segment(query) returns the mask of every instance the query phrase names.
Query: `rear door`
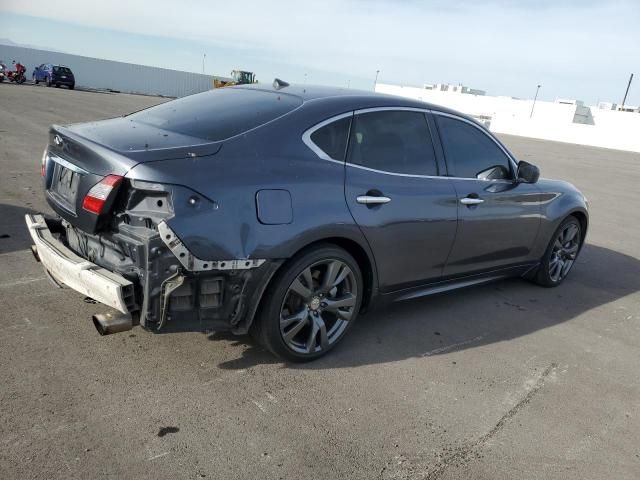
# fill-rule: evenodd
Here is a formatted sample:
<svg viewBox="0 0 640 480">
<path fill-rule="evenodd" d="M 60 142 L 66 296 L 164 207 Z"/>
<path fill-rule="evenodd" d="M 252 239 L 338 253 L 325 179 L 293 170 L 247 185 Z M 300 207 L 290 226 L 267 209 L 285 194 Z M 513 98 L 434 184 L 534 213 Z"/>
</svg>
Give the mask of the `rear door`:
<svg viewBox="0 0 640 480">
<path fill-rule="evenodd" d="M 351 129 L 347 158 L 345 181 L 346 201 L 353 217 L 363 232 L 374 254 L 378 271 L 380 291 L 384 292 L 420 285 L 440 278 L 456 232 L 457 211 L 455 191 L 450 179 L 440 175 L 442 169 L 438 164 L 425 112 L 417 109 L 398 109 L 380 108 L 356 112 Z"/>
<path fill-rule="evenodd" d="M 449 172 L 457 194 L 458 204 L 458 233 L 444 272 L 444 276 L 454 276 L 491 270 L 527 262 L 540 225 L 539 188 L 534 184 L 518 183 L 514 181 L 515 173 L 515 163 L 500 144 L 478 124 L 461 117 L 433 111 Z"/>
</svg>

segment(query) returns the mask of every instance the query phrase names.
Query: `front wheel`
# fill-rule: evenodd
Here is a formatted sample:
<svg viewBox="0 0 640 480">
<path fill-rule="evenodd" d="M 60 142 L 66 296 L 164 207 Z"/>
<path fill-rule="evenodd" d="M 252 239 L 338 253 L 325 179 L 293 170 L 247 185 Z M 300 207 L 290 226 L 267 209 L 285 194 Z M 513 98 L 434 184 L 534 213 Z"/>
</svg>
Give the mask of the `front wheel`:
<svg viewBox="0 0 640 480">
<path fill-rule="evenodd" d="M 38 85 L 39 83 L 39 79 L 38 81 L 37 77 L 34 76 L 33 79 L 35 85 Z"/>
<path fill-rule="evenodd" d="M 361 272 L 357 263 L 351 255 L 343 249 L 330 245 L 320 245 L 305 252 L 289 261 L 274 278 L 264 295 L 264 303 L 254 326 L 254 333 L 264 346 L 277 356 L 290 361 L 299 362 L 314 360 L 326 354 L 342 339 L 355 320 L 359 311 L 364 290 Z"/>
<path fill-rule="evenodd" d="M 581 246 L 582 237 L 581 226 L 580 222 L 574 217 L 570 216 L 563 221 L 554 234 L 542 259 L 541 263 L 533 280 L 540 285 L 547 287 L 554 287 L 559 285 L 564 281 L 575 262 Z"/>
</svg>

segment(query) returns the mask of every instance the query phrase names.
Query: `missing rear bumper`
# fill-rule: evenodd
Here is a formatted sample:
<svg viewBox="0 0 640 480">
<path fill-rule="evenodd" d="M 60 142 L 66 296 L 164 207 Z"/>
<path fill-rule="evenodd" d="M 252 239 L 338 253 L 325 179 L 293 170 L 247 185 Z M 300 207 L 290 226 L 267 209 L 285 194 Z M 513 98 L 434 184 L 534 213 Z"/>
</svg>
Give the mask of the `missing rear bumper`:
<svg viewBox="0 0 640 480">
<path fill-rule="evenodd" d="M 26 214 L 25 220 L 35 246 L 36 259 L 40 261 L 48 275 L 52 276 L 56 283 L 62 283 L 75 290 L 123 313 L 129 313 L 134 304 L 133 293 L 134 288 L 132 283 L 123 277 L 107 270 L 79 256 L 54 237 L 43 215 Z"/>
</svg>

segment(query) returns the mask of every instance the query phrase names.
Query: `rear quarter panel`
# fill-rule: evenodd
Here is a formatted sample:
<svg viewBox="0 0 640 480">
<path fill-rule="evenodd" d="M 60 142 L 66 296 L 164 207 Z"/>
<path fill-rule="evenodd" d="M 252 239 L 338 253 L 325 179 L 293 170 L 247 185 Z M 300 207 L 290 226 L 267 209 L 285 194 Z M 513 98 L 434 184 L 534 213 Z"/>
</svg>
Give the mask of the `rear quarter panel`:
<svg viewBox="0 0 640 480">
<path fill-rule="evenodd" d="M 319 159 L 301 140 L 302 133 L 316 122 L 303 115 L 291 115 L 286 118 L 226 141 L 216 155 L 176 160 L 151 162 L 137 166 L 129 172 L 128 177 L 144 180 L 184 185 L 206 197 L 211 202 L 202 202 L 208 206 L 199 210 L 182 205 L 174 205 L 176 216 L 167 222 L 195 256 L 208 260 L 244 258 L 271 259 L 289 258 L 306 245 L 330 237 L 343 237 L 358 243 L 372 259 L 368 246 L 349 212 L 344 199 L 344 165 Z M 271 225 L 260 222 L 257 212 L 256 195 L 259 190 L 286 190 L 291 196 L 292 216 L 290 223 Z"/>
</svg>

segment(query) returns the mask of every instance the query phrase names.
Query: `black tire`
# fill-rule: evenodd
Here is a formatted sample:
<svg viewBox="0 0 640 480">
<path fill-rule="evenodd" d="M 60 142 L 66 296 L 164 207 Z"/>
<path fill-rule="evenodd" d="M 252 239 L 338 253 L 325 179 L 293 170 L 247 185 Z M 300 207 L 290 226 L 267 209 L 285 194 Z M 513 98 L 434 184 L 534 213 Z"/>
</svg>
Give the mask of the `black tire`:
<svg viewBox="0 0 640 480">
<path fill-rule="evenodd" d="M 539 285 L 546 287 L 555 287 L 561 284 L 567 277 L 576 260 L 582 245 L 582 227 L 578 219 L 573 216 L 568 216 L 560 225 L 554 233 L 551 239 L 539 266 L 532 280 Z"/>
<path fill-rule="evenodd" d="M 34 79 L 34 84 L 37 85 L 39 84 L 39 81 L 36 76 L 35 78 L 34 76 L 33 81 Z"/>
<path fill-rule="evenodd" d="M 58 83 L 56 83 L 55 86 L 55 88 L 60 88 L 60 84 Z"/>
<path fill-rule="evenodd" d="M 364 287 L 361 272 L 355 259 L 343 249 L 330 244 L 321 244 L 302 252 L 287 262 L 274 277 L 264 294 L 261 307 L 252 327 L 252 335 L 277 357 L 294 362 L 304 362 L 314 360 L 324 355 L 334 348 L 344 337 L 355 321 L 362 302 Z M 300 278 L 310 278 L 313 285 L 309 290 L 309 297 L 305 299 L 294 288 L 294 284 L 307 288 L 300 282 Z M 298 302 L 298 307 L 291 307 L 291 302 Z M 342 306 L 346 299 L 350 302 L 348 306 Z M 296 317 L 292 324 L 286 322 Z M 295 329 L 293 336 L 286 339 Z M 341 279 L 333 285 L 333 280 Z M 328 288 L 324 283 L 331 283 Z M 306 339 L 305 344 L 299 339 Z"/>
<path fill-rule="evenodd" d="M 71 84 L 67 87 L 71 90 L 74 90 L 75 86 L 74 84 Z"/>
<path fill-rule="evenodd" d="M 50 77 L 46 77 L 46 85 L 47 87 L 51 87 L 52 85 L 51 79 Z"/>
</svg>

